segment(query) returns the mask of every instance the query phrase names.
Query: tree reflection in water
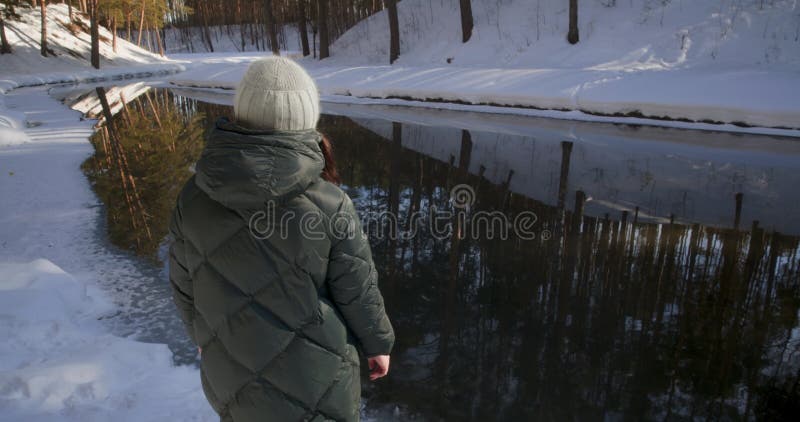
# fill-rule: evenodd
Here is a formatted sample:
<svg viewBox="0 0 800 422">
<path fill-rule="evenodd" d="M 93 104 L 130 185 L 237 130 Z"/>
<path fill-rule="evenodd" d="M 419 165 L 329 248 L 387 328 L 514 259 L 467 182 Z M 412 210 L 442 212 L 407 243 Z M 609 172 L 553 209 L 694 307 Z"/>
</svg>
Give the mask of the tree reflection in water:
<svg viewBox="0 0 800 422">
<path fill-rule="evenodd" d="M 169 220 L 177 195 L 185 182 L 191 175 L 190 168 L 198 158 L 204 145 L 203 136 L 207 123 L 206 114 L 200 105 L 175 99 L 165 91 L 149 91 L 127 103 L 113 118 L 113 131 L 105 124 L 92 136 L 91 141 L 95 148 L 95 155 L 84 162 L 83 167 L 96 193 L 106 206 L 107 223 L 111 240 L 115 245 L 132 250 L 143 256 L 155 257 L 168 229 Z M 217 111 L 211 106 L 212 116 Z"/>
<path fill-rule="evenodd" d="M 381 286 L 397 331 L 398 342 L 392 376 L 383 383 L 367 386 L 371 406 L 397 404 L 411 413 L 450 420 L 689 419 L 696 417 L 722 419 L 785 414 L 798 407 L 798 309 L 800 305 L 798 237 L 766 232 L 755 224 L 747 231 L 691 225 L 643 223 L 633 213 L 599 217 L 582 216 L 583 192 L 576 193 L 576 209 L 565 209 L 511 193 L 507 187 L 513 173 L 499 186 L 463 170 L 469 167 L 471 140 L 468 131 L 462 131 L 460 155 L 445 163 L 400 146 L 397 125 L 388 141 L 342 117 L 324 117 L 320 127 L 333 139 L 347 187 L 362 213 L 398 209 L 401 226 L 415 209 L 449 209 L 449 191 L 463 182 L 477 189 L 477 202 L 470 212 L 499 211 L 512 217 L 523 211 L 535 211 L 542 227 L 550 227 L 553 236 L 550 240 L 492 239 L 464 236 L 439 241 L 421 225 L 421 233 L 409 240 L 373 239 L 374 254 L 383 276 Z M 567 177 L 571 143 L 563 143 L 562 184 Z M 559 189 L 559 204 L 564 204 L 563 189 Z"/>
<path fill-rule="evenodd" d="M 469 237 L 469 219 L 453 221 L 461 235 L 439 240 L 424 223 L 413 238 L 373 237 L 371 241 L 388 310 L 398 334 L 391 375 L 378 383 L 363 383 L 369 413 L 399 408 L 408 418 L 458 420 L 734 419 L 787 417 L 800 411 L 800 336 L 798 332 L 800 243 L 798 237 L 763 230 L 756 221 L 745 230 L 699 225 L 641 221 L 635 212 L 597 216 L 583 215 L 584 193 L 577 191 L 573 208 L 565 207 L 571 143 L 563 143 L 557 206 L 511 192 L 512 171 L 499 186 L 469 171 L 473 138 L 466 129 L 460 133 L 461 152 L 446 163 L 402 146 L 403 125 L 394 123 L 388 140 L 344 117 L 323 116 L 319 128 L 333 140 L 345 187 L 362 213 L 398 212 L 399 231 L 409 228 L 412 212 L 451 208 L 449 192 L 455 184 L 468 184 L 476 190 L 477 202 L 466 212 L 498 211 L 512 217 L 526 210 L 538 214 L 538 227 L 550 229 L 550 239 Z M 102 130 L 92 140 L 98 153 L 84 164 L 88 175 L 107 208 L 112 241 L 143 254 L 152 254 L 166 234 L 167 221 L 177 193 L 202 147 L 201 134 L 209 119 L 230 113 L 230 108 L 193 101 L 161 91 L 133 102 L 117 118 L 122 160 L 114 155 L 108 136 Z M 382 225 L 382 234 L 398 229 Z"/>
</svg>

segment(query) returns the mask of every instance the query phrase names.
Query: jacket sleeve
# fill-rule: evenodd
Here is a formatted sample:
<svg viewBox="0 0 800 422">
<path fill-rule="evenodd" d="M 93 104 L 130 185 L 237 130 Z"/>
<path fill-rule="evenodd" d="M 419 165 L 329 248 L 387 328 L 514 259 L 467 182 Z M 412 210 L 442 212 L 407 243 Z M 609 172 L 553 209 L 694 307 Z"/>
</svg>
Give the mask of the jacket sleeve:
<svg viewBox="0 0 800 422">
<path fill-rule="evenodd" d="M 379 290 L 377 272 L 373 262 L 369 245 L 350 198 L 344 195 L 344 199 L 337 213 L 331 218 L 332 234 L 332 245 L 329 260 L 327 282 L 333 301 L 342 314 L 346 323 L 361 344 L 363 353 L 368 357 L 390 354 L 395 340 L 394 332 L 385 310 L 383 298 Z"/>
<path fill-rule="evenodd" d="M 194 335 L 193 322 L 194 316 L 193 285 L 189 271 L 186 265 L 186 253 L 185 240 L 180 229 L 181 223 L 181 216 L 180 205 L 178 205 L 173 213 L 170 225 L 170 233 L 172 238 L 172 242 L 169 252 L 169 279 L 172 290 L 173 300 L 179 312 L 179 315 L 185 326 L 189 336 L 196 345 L 197 342 Z"/>
</svg>

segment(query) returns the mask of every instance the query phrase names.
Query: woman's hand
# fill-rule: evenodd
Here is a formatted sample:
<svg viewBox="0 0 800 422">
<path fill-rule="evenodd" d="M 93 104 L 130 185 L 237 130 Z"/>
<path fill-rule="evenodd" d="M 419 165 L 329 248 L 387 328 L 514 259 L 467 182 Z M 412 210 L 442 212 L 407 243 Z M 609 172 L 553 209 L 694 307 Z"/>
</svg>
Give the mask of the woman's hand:
<svg viewBox="0 0 800 422">
<path fill-rule="evenodd" d="M 389 370 L 390 362 L 390 355 L 379 355 L 372 357 L 368 358 L 368 363 L 370 371 L 370 380 L 374 381 L 378 379 L 387 375 Z"/>
</svg>

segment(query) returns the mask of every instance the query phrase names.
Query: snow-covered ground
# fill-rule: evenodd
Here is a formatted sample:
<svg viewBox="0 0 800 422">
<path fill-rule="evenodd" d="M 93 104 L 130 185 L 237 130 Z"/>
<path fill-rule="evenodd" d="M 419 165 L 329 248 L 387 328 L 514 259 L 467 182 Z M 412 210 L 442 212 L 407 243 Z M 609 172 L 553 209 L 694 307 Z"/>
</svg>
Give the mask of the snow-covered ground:
<svg viewBox="0 0 800 422">
<path fill-rule="evenodd" d="M 89 21 L 85 15 L 75 12 L 71 23 L 66 4 L 49 5 L 47 15 L 48 47 L 55 56 L 43 57 L 40 53 L 40 44 L 41 16 L 38 8 L 31 9 L 17 8 L 21 20 L 9 19 L 5 20 L 6 33 L 14 54 L 2 55 L 0 62 L 0 93 L 5 93 L 17 87 L 59 83 L 94 82 L 104 80 L 116 80 L 136 78 L 142 78 L 179 72 L 185 70 L 184 66 L 166 58 L 153 54 L 118 37 L 116 53 L 112 47 L 112 33 L 100 26 L 100 71 L 90 67 L 90 54 L 91 48 L 90 37 L 88 33 Z"/>
<path fill-rule="evenodd" d="M 79 166 L 93 151 L 88 139 L 95 123 L 50 97 L 46 88 L 16 88 L 50 83 L 112 81 L 173 73 L 184 69 L 183 65 L 160 58 L 118 39 L 118 53 L 114 53 L 107 41 L 100 44 L 103 57 L 100 71 L 88 67 L 89 40 L 85 32 L 69 30 L 66 4 L 49 6 L 48 21 L 50 47 L 58 56 L 45 58 L 39 55 L 39 10 L 22 10 L 22 21 L 6 20 L 6 32 L 15 52 L 0 59 L 0 198 L 0 313 L 0 420 L 19 421 L 57 420 L 78 421 L 217 420 L 216 415 L 204 399 L 196 368 L 174 366 L 172 353 L 165 344 L 145 343 L 121 334 L 136 334 L 136 328 L 117 315 L 131 313 L 127 307 L 140 298 L 146 277 L 132 257 L 108 247 L 102 232 L 103 211 Z M 134 84 L 125 94 L 132 99 L 141 87 Z M 103 29 L 100 35 L 110 41 L 110 34 Z"/>
<path fill-rule="evenodd" d="M 81 119 L 81 113 L 72 111 L 53 99 L 41 88 L 28 88 L 2 97 L 6 107 L 25 119 L 22 131 L 31 140 L 27 143 L 0 147 L 0 260 L 0 335 L 3 339 L 0 351 L 0 420 L 19 421 L 54 420 L 96 421 L 216 420 L 216 416 L 203 397 L 196 368 L 174 366 L 170 350 L 164 344 L 150 344 L 114 335 L 105 319 L 119 310 L 118 298 L 109 296 L 110 287 L 116 285 L 123 299 L 127 289 L 135 289 L 141 277 L 134 262 L 125 254 L 109 249 L 98 230 L 102 227 L 101 209 L 79 166 L 93 151 L 88 139 L 93 131 L 93 121 Z"/>
<path fill-rule="evenodd" d="M 398 4 L 401 33 L 401 55 L 393 67 L 388 65 L 388 33 L 386 12 L 378 13 L 345 33 L 331 46 L 332 57 L 323 61 L 303 60 L 325 95 L 381 99 L 404 99 L 534 108 L 524 113 L 591 121 L 599 114 L 619 120 L 620 116 L 649 117 L 655 125 L 663 118 L 710 123 L 728 123 L 720 129 L 738 130 L 736 125 L 800 129 L 800 24 L 800 6 L 796 0 L 775 0 L 770 2 L 711 0 L 661 2 L 646 0 L 619 2 L 613 8 L 598 0 L 580 2 L 581 42 L 571 47 L 565 40 L 567 2 L 552 0 L 473 0 L 476 28 L 468 44 L 461 44 L 457 0 L 406 0 Z M 172 78 L 177 86 L 235 89 L 248 62 L 223 66 L 200 66 Z"/>
<path fill-rule="evenodd" d="M 12 110 L 8 110 L 5 104 L 4 96 L 0 95 L 0 147 L 7 145 L 13 145 L 30 141 L 24 131 L 25 123 L 25 118 L 24 114 Z"/>
</svg>

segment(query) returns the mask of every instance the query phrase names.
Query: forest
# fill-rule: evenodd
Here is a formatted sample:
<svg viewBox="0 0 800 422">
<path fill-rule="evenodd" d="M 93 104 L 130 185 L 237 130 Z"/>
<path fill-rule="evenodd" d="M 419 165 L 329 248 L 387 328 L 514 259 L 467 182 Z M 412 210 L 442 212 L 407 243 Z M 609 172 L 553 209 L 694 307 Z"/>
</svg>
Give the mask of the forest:
<svg viewBox="0 0 800 422">
<path fill-rule="evenodd" d="M 4 20 L 19 18 L 18 8 L 40 8 L 42 21 L 40 42 L 42 56 L 48 57 L 48 36 L 45 22 L 47 18 L 47 4 L 67 3 L 74 25 L 80 26 L 83 22 L 72 13 L 85 15 L 89 19 L 92 38 L 91 65 L 99 69 L 99 45 L 98 24 L 107 28 L 115 35 L 111 41 L 116 51 L 116 37 L 121 36 L 138 46 L 165 55 L 167 32 L 173 32 L 184 41 L 189 41 L 197 30 L 204 48 L 212 53 L 215 49 L 211 28 L 225 27 L 231 36 L 231 27 L 236 27 L 242 51 L 248 45 L 254 45 L 258 49 L 278 54 L 287 45 L 280 35 L 284 26 L 295 26 L 300 38 L 302 55 L 323 59 L 329 57 L 332 42 L 360 21 L 384 9 L 388 10 L 388 27 L 390 35 L 389 62 L 393 63 L 400 55 L 400 35 L 397 4 L 399 0 L 142 0 L 63 0 L 59 1 L 35 0 L 1 0 L 0 4 L 6 6 L 0 15 L 1 53 L 5 54 L 13 52 L 7 40 Z M 474 26 L 471 0 L 459 0 L 462 40 L 465 44 L 470 40 Z M 579 43 L 578 16 L 578 0 L 568 0 L 569 20 L 568 41 L 572 44 Z M 608 7 L 615 6 L 615 0 L 610 0 Z"/>
</svg>

